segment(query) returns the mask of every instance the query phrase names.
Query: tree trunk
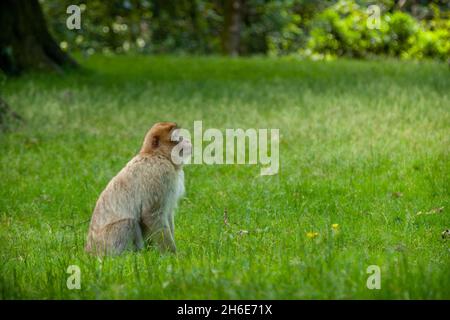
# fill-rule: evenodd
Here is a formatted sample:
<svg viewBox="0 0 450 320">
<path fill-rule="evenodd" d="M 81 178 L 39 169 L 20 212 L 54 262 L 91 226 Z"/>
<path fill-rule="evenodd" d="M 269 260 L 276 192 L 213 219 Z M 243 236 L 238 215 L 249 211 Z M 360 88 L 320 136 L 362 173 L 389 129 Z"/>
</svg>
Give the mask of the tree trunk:
<svg viewBox="0 0 450 320">
<path fill-rule="evenodd" d="M 9 74 L 18 74 L 24 71 L 33 70 L 52 70 L 61 71 L 62 66 L 74 67 L 78 64 L 65 53 L 61 49 L 51 36 L 47 28 L 42 10 L 37 0 L 0 0 L 0 69 Z"/>
<path fill-rule="evenodd" d="M 224 54 L 235 56 L 239 55 L 240 40 L 241 26 L 241 16 L 242 10 L 243 0 L 225 0 L 224 13 L 224 25 L 222 37 L 222 46 Z"/>
</svg>

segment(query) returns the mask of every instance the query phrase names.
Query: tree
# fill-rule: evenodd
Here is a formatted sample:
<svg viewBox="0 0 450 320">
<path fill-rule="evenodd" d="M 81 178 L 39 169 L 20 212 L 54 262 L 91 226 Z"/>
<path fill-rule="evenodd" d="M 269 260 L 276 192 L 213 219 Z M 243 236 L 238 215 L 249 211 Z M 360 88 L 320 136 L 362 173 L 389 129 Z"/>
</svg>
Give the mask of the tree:
<svg viewBox="0 0 450 320">
<path fill-rule="evenodd" d="M 74 67 L 78 65 L 73 59 L 61 50 L 48 31 L 44 16 L 38 0 L 0 0 L 0 69 L 9 74 L 17 74 L 29 70 L 54 70 L 59 71 L 64 67 Z"/>
<path fill-rule="evenodd" d="M 224 8 L 224 24 L 222 36 L 222 48 L 224 53 L 233 56 L 237 56 L 239 53 L 241 30 L 241 26 L 242 12 L 243 0 L 226 0 Z"/>
</svg>

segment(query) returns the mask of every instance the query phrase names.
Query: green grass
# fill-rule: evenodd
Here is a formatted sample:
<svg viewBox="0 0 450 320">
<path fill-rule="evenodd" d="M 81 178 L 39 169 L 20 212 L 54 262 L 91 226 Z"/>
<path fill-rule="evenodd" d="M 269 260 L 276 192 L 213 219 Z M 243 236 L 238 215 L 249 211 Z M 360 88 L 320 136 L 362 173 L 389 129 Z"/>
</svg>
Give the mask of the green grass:
<svg viewBox="0 0 450 320">
<path fill-rule="evenodd" d="M 327 298 L 450 299 L 450 240 L 441 240 L 441 232 L 450 226 L 449 167 L 450 125 L 450 72 L 445 64 L 390 61 L 355 61 L 313 62 L 293 60 L 257 58 L 242 59 L 178 57 L 110 57 L 94 56 L 87 60 L 79 58 L 86 71 L 65 75 L 30 75 L 1 82 L 1 94 L 27 121 L 26 125 L 0 136 L 0 297 L 4 299 L 29 298 L 50 299 L 157 298 L 244 298 L 293 299 Z M 211 166 L 194 164 L 185 168 L 187 196 L 181 201 L 176 218 L 177 255 L 161 255 L 153 249 L 102 260 L 87 256 L 83 251 L 88 222 L 97 197 L 106 184 L 138 150 L 146 130 L 155 122 L 162 120 L 177 121 L 192 131 L 193 120 L 203 120 L 204 127 L 224 128 L 280 128 L 280 173 L 275 176 L 259 176 L 259 166 L 235 165 Z M 382 290 L 368 290 L 366 267 L 377 264 L 381 269 Z M 67 290 L 68 265 L 78 265 L 81 269 L 81 290 Z M 226 208 L 232 227 L 226 226 L 222 219 Z M 319 232 L 315 239 L 307 238 L 306 232 Z M 339 230 L 336 234 L 330 227 L 339 223 Z M 239 235 L 239 230 L 248 230 L 249 234 Z M 429 211 L 444 206 L 443 212 Z"/>
</svg>

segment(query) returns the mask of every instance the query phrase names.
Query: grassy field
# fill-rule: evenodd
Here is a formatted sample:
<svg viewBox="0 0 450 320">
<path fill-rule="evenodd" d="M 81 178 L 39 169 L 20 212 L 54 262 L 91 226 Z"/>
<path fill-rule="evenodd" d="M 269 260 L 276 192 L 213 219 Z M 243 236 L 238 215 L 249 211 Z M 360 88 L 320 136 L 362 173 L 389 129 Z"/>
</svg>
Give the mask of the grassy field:
<svg viewBox="0 0 450 320">
<path fill-rule="evenodd" d="M 66 75 L 32 75 L 1 81 L 1 94 L 28 122 L 12 132 L 0 134 L 0 297 L 4 299 L 29 298 L 49 299 L 162 298 L 260 298 L 277 299 L 380 298 L 395 299 L 450 298 L 450 240 L 441 239 L 441 232 L 450 227 L 449 157 L 450 135 L 450 72 L 445 64 L 389 61 L 347 61 L 319 62 L 258 58 L 242 59 L 178 57 L 111 57 L 93 56 L 87 60 L 78 57 L 85 71 Z M 180 204 L 176 219 L 177 255 L 161 255 L 153 249 L 102 260 L 87 256 L 83 250 L 90 216 L 97 197 L 106 184 L 138 150 L 146 131 L 155 121 L 173 120 L 192 130 L 193 120 L 202 120 L 205 128 L 280 128 L 280 173 L 275 176 L 259 176 L 259 166 L 237 165 L 192 165 L 185 168 L 187 194 Z M 381 269 L 381 290 L 369 290 L 366 286 L 368 265 L 378 265 Z M 81 290 L 69 290 L 66 286 L 68 265 L 78 265 L 81 270 Z M 229 226 L 223 220 L 225 208 L 228 212 Z"/>
</svg>

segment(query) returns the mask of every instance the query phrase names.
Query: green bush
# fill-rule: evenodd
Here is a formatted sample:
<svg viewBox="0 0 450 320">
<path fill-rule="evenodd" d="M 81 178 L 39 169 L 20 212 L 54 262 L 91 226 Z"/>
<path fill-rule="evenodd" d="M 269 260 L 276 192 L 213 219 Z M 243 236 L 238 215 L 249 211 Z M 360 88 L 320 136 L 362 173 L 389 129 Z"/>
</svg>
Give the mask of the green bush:
<svg viewBox="0 0 450 320">
<path fill-rule="evenodd" d="M 378 54 L 407 58 L 435 58 L 444 59 L 450 56 L 450 22 L 447 18 L 441 19 L 439 11 L 435 12 L 435 20 L 420 23 L 408 13 L 397 11 L 380 15 L 380 25 L 378 29 L 370 29 L 367 25 L 368 15 L 365 9 L 361 7 L 353 1 L 341 1 L 316 15 L 311 24 L 310 37 L 307 44 L 307 50 L 302 52 L 311 55 L 334 56 L 347 56 L 360 58 Z"/>
<path fill-rule="evenodd" d="M 450 58 L 450 19 L 441 19 L 439 15 L 434 19 L 427 23 L 423 23 L 423 26 L 415 36 L 410 39 L 411 46 L 408 52 L 404 53 L 403 57 L 420 59 L 425 58 L 437 58 L 443 60 Z"/>
<path fill-rule="evenodd" d="M 367 27 L 368 15 L 359 5 L 351 1 L 340 1 L 317 15 L 313 21 L 307 48 L 312 52 L 334 56 L 348 56 L 361 58 L 369 55 L 382 53 L 388 41 L 388 38 L 386 33 L 387 25 L 383 22 L 380 29 L 370 29 Z"/>
<path fill-rule="evenodd" d="M 304 43 L 305 36 L 301 27 L 301 15 L 296 10 L 298 4 L 298 0 L 282 0 L 278 1 L 258 0 L 247 0 L 246 5 L 247 13 L 244 15 L 241 33 L 241 51 L 246 54 L 257 53 L 265 53 L 271 55 L 282 55 L 297 51 Z"/>
<path fill-rule="evenodd" d="M 387 30 L 387 44 L 388 54 L 395 56 L 400 56 L 411 48 L 412 44 L 412 39 L 419 31 L 419 24 L 414 18 L 407 14 L 402 12 L 396 12 L 384 16 L 384 21 L 387 25 L 386 32 Z"/>
<path fill-rule="evenodd" d="M 300 44 L 301 45 L 303 33 L 299 26 L 301 20 L 301 16 L 293 12 L 292 9 L 294 1 L 290 0 L 291 1 L 279 2 L 273 2 L 266 5 L 266 11 L 265 18 L 266 24 L 272 26 L 266 36 L 266 41 L 268 49 L 268 53 L 271 55 L 278 55 L 292 52 L 299 49 Z"/>
</svg>

